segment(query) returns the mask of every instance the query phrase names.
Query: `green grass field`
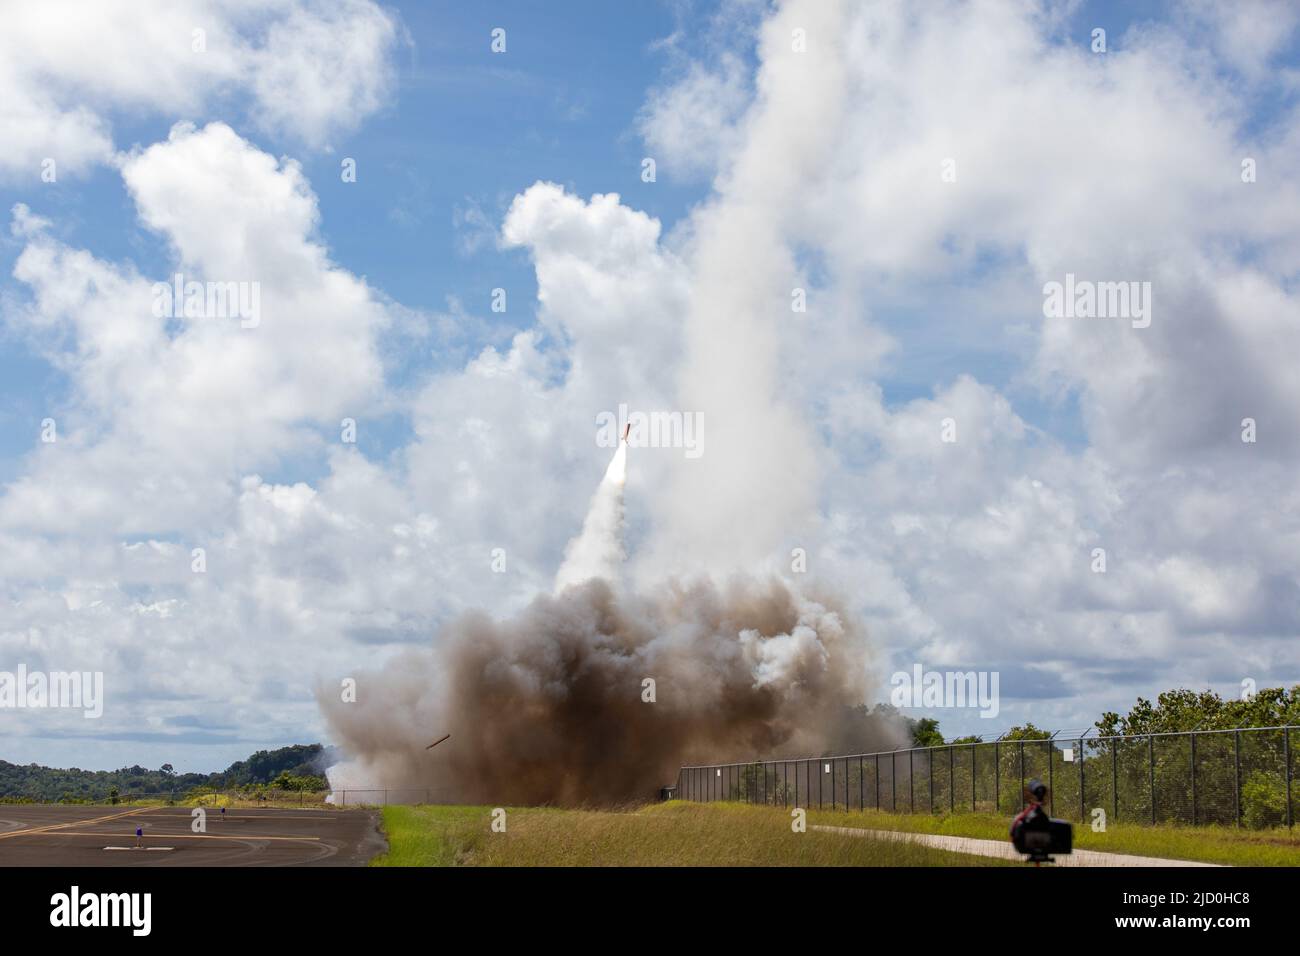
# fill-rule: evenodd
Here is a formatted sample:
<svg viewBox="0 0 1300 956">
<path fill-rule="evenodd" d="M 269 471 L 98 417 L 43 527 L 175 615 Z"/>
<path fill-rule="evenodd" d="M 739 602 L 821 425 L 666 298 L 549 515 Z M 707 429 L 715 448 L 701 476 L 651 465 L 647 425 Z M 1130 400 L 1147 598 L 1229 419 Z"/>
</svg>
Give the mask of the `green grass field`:
<svg viewBox="0 0 1300 956">
<path fill-rule="evenodd" d="M 491 831 L 491 808 L 472 806 L 388 806 L 382 813 L 391 850 L 372 861 L 373 866 L 777 866 L 971 866 L 1008 865 L 1000 861 L 899 843 L 856 839 L 816 832 L 793 833 L 789 815 L 778 809 L 731 804 L 706 805 L 675 802 L 620 811 L 537 808 L 507 809 L 505 834 Z"/>
<path fill-rule="evenodd" d="M 1093 832 L 1090 825 L 1074 824 L 1074 847 L 1079 849 L 1244 866 L 1300 866 L 1300 830 L 1290 831 L 1285 828 L 1254 830 L 1215 826 L 1189 826 L 1110 823 L 1104 833 Z M 809 823 L 894 830 L 1000 840 L 1008 840 L 1009 819 L 989 814 L 968 813 L 946 814 L 896 814 L 868 809 L 864 812 L 809 810 Z"/>
<path fill-rule="evenodd" d="M 476 806 L 388 806 L 382 816 L 391 849 L 372 863 L 389 866 L 632 866 L 976 866 L 1017 864 L 900 843 L 855 839 L 812 831 L 800 834 L 791 832 L 789 810 L 732 803 L 701 804 L 674 802 L 620 810 L 572 810 L 548 808 L 508 808 L 506 833 L 491 832 L 491 808 Z M 1217 827 L 1189 827 L 1112 824 L 1104 834 L 1076 824 L 1074 845 L 1080 849 L 1238 865 L 1300 866 L 1300 835 L 1284 830 L 1254 831 Z M 924 815 L 810 810 L 808 823 L 1007 840 L 1008 821 L 988 814 Z"/>
</svg>

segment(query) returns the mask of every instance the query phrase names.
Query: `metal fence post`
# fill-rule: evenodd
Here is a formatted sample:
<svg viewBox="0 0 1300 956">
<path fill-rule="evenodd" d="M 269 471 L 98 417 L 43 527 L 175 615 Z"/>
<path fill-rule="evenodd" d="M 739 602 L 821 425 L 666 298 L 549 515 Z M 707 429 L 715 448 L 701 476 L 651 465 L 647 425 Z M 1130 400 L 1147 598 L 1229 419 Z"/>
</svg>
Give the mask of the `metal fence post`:
<svg viewBox="0 0 1300 956">
<path fill-rule="evenodd" d="M 994 741 L 995 765 L 995 813 L 1001 813 L 1000 802 L 1000 777 L 1001 773 L 1000 758 L 1000 741 Z"/>
<path fill-rule="evenodd" d="M 896 751 L 891 752 L 891 813 L 897 813 L 896 788 Z"/>
<path fill-rule="evenodd" d="M 949 745 L 950 766 L 949 779 L 950 801 L 950 813 L 955 812 L 955 751 L 953 746 Z"/>
<path fill-rule="evenodd" d="M 1235 783 L 1234 793 L 1236 822 L 1239 828 L 1242 824 L 1241 791 L 1242 787 L 1241 772 L 1241 733 L 1238 729 L 1234 734 L 1234 761 Z"/>
<path fill-rule="evenodd" d="M 865 791 L 864 768 L 864 757 L 859 755 L 859 774 L 860 792 L 859 811 L 865 811 Z"/>
<path fill-rule="evenodd" d="M 1288 828 L 1293 827 L 1292 790 L 1292 762 L 1289 727 L 1284 730 L 1285 767 L 1286 811 L 1286 819 Z"/>
<path fill-rule="evenodd" d="M 1050 813 L 1055 816 L 1054 762 L 1055 752 L 1054 736 L 1047 741 L 1047 755 L 1049 775 L 1049 787 Z"/>
<path fill-rule="evenodd" d="M 933 763 L 933 747 L 927 750 L 928 756 L 928 763 L 929 767 L 928 771 L 929 779 L 929 812 L 933 816 L 934 808 L 934 786 Z"/>
<path fill-rule="evenodd" d="M 1154 734 L 1148 735 L 1149 751 L 1149 767 L 1151 798 L 1151 822 L 1154 824 L 1157 818 L 1156 802 L 1156 786 L 1154 756 Z"/>
<path fill-rule="evenodd" d="M 1019 769 L 1021 788 L 1021 796 L 1022 800 L 1021 809 L 1024 809 L 1025 803 L 1025 773 L 1024 750 L 1024 743 L 1023 739 L 1019 743 Z"/>
<path fill-rule="evenodd" d="M 880 811 L 880 756 L 878 752 L 875 756 L 875 777 L 874 781 L 875 799 L 875 810 Z"/>
<path fill-rule="evenodd" d="M 972 798 L 971 807 L 973 813 L 977 810 L 976 794 L 977 786 L 976 764 L 977 744 L 972 741 L 971 748 L 971 770 Z"/>
<path fill-rule="evenodd" d="M 1118 782 L 1117 767 L 1118 745 L 1118 738 L 1112 738 L 1111 746 L 1112 754 L 1112 820 L 1118 820 Z"/>
<path fill-rule="evenodd" d="M 1078 741 L 1078 749 L 1077 756 L 1079 767 L 1079 793 L 1080 819 L 1081 823 L 1086 821 L 1085 779 L 1084 762 L 1084 742 L 1082 736 Z"/>
<path fill-rule="evenodd" d="M 1192 824 L 1196 825 L 1198 817 L 1197 808 L 1196 745 L 1196 733 L 1189 733 L 1190 751 L 1189 758 L 1191 774 L 1191 810 Z"/>
<path fill-rule="evenodd" d="M 909 780 L 909 791 L 908 795 L 909 799 L 908 812 L 910 813 L 915 811 L 915 790 L 914 786 L 915 778 L 915 757 L 916 749 L 908 749 L 909 762 L 908 760 Z"/>
</svg>

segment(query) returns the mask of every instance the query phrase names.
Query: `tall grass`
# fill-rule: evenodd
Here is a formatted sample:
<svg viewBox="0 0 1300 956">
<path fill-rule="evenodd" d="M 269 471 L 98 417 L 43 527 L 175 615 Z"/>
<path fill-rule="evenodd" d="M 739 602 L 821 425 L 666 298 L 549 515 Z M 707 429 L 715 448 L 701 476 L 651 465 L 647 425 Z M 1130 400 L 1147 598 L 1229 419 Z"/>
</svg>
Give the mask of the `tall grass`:
<svg viewBox="0 0 1300 956">
<path fill-rule="evenodd" d="M 740 805 L 673 803 L 619 811 L 534 808 L 507 809 L 505 833 L 492 832 L 492 807 L 390 806 L 382 812 L 391 850 L 372 862 L 388 866 L 996 866 L 1005 862 L 896 842 L 853 839 L 819 832 L 792 833 L 790 816 L 775 809 Z"/>
</svg>

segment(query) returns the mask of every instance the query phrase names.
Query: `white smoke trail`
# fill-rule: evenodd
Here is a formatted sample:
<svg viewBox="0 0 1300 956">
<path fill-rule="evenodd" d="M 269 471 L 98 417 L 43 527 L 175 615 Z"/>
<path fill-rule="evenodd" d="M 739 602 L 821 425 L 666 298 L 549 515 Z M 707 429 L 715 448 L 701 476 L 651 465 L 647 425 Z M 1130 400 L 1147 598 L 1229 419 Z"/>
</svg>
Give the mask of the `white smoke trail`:
<svg viewBox="0 0 1300 956">
<path fill-rule="evenodd" d="M 555 590 L 558 594 L 567 587 L 600 577 L 611 584 L 620 581 L 625 554 L 622 535 L 624 520 L 624 492 L 627 462 L 627 442 L 621 441 L 592 500 L 581 531 L 567 546 L 564 560 L 556 576 Z"/>
</svg>

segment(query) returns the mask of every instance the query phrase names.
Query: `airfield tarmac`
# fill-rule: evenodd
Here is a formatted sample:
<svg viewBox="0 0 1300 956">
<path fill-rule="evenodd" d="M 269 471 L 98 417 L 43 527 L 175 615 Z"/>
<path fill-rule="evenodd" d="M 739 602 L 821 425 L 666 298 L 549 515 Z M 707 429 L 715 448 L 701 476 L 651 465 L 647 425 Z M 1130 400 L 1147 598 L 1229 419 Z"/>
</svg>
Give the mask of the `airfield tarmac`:
<svg viewBox="0 0 1300 956">
<path fill-rule="evenodd" d="M 373 810 L 249 809 L 228 809 L 223 820 L 219 810 L 207 809 L 206 832 L 193 833 L 191 807 L 136 807 L 16 804 L 0 806 L 0 866 L 360 866 L 387 847 L 379 828 L 379 813 Z M 136 848 L 136 827 L 143 829 L 142 848 Z"/>
</svg>

